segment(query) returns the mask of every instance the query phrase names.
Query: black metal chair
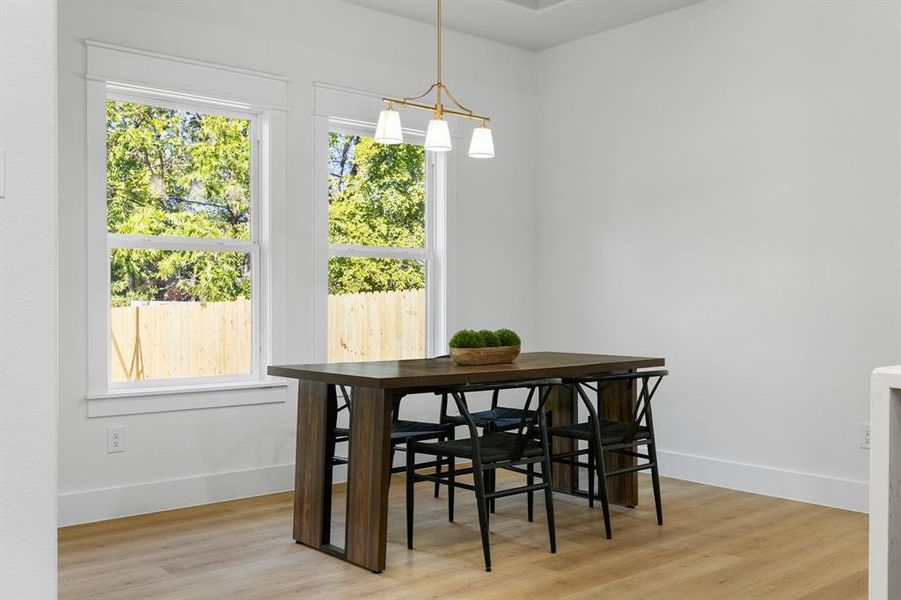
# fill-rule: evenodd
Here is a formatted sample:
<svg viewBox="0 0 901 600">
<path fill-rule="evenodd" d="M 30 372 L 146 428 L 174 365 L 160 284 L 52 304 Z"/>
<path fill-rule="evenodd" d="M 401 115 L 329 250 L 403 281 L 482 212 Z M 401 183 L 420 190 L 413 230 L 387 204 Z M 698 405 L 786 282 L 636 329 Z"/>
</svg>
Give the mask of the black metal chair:
<svg viewBox="0 0 901 600">
<path fill-rule="evenodd" d="M 560 384 L 560 380 L 537 380 L 504 384 L 469 385 L 443 389 L 439 394 L 448 394 L 453 397 L 460 414 L 469 430 L 470 438 L 440 442 L 411 441 L 407 448 L 407 548 L 413 548 L 413 534 L 414 484 L 418 481 L 429 481 L 448 486 L 448 518 L 452 523 L 454 516 L 454 491 L 457 487 L 475 491 L 486 571 L 491 571 L 491 564 L 488 532 L 489 522 L 488 502 L 493 499 L 524 493 L 528 494 L 529 521 L 533 520 L 533 492 L 544 490 L 551 552 L 556 552 L 551 475 L 549 437 L 544 407 L 552 386 Z M 512 430 L 500 431 L 481 427 L 483 433 L 479 435 L 479 426 L 468 408 L 466 393 L 481 391 L 496 391 L 515 388 L 529 389 L 528 395 L 515 434 Z M 500 468 L 527 475 L 526 485 L 497 491 L 488 485 L 490 475 Z M 447 458 L 447 472 L 428 475 L 417 473 L 416 453 L 434 455 L 438 463 Z M 472 460 L 472 467 L 457 469 L 454 462 L 458 457 Z M 458 482 L 456 477 L 468 474 L 473 474 L 474 485 Z M 540 483 L 534 483 L 536 462 L 541 464 Z M 538 401 L 534 410 L 529 410 L 537 393 Z"/>
<path fill-rule="evenodd" d="M 390 462 L 391 466 L 390 473 L 397 473 L 404 472 L 406 468 L 404 465 L 393 467 L 394 458 L 396 450 L 405 451 L 404 445 L 411 440 L 453 440 L 455 436 L 455 429 L 453 425 L 445 423 L 438 423 L 404 420 L 399 418 L 400 398 L 394 402 L 392 413 Z M 352 411 L 352 393 L 344 386 L 338 386 L 345 403 L 337 409 L 339 413 L 344 410 Z M 334 428 L 335 443 L 350 441 L 349 428 L 338 426 Z M 441 460 L 418 464 L 416 468 L 435 467 L 436 473 L 440 473 L 442 466 Z M 348 464 L 347 457 L 332 455 L 331 465 Z"/>
<path fill-rule="evenodd" d="M 503 388 L 495 387 L 485 391 L 492 391 L 491 406 L 489 410 L 472 412 L 471 416 L 475 425 L 479 428 L 491 431 L 504 431 L 517 428 L 523 418 L 532 419 L 535 415 L 535 411 L 522 408 L 499 406 L 499 395 Z M 448 391 L 442 391 L 439 422 L 443 424 L 448 423 L 455 427 L 467 425 L 466 419 L 460 414 L 453 415 L 448 412 Z M 495 485 L 493 470 L 487 483 L 489 492 L 494 491 Z M 491 513 L 495 513 L 495 502 L 492 498 L 489 502 L 489 509 Z M 435 497 L 438 497 L 440 484 L 435 482 Z M 549 411 L 547 415 L 548 424 L 553 421 Z"/>
<path fill-rule="evenodd" d="M 655 436 L 651 405 L 651 401 L 663 377 L 669 373 L 665 369 L 618 374 L 590 376 L 566 379 L 563 384 L 573 388 L 584 404 L 589 414 L 589 422 L 550 427 L 550 436 L 566 438 L 588 442 L 586 447 L 553 454 L 551 459 L 555 463 L 587 468 L 589 473 L 588 505 L 593 507 L 595 470 L 597 474 L 606 538 L 612 538 L 607 479 L 643 470 L 651 470 L 652 481 L 658 525 L 663 525 L 663 519 Z M 605 420 L 600 417 L 603 390 L 609 383 L 640 382 L 640 389 L 631 419 L 625 422 Z M 607 472 L 604 457 L 606 451 L 648 461 Z M 585 391 L 586 387 L 596 392 L 596 406 L 589 398 Z M 635 450 L 642 446 L 646 447 L 645 455 Z M 580 460 L 581 456 L 587 456 L 587 462 Z"/>
</svg>

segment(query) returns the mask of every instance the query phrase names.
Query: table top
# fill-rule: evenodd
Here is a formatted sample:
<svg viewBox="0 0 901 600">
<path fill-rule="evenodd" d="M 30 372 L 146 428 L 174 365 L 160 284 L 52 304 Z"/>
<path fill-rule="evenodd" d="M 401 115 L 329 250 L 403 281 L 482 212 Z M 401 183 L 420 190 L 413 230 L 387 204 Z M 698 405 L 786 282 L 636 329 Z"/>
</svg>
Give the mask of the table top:
<svg viewBox="0 0 901 600">
<path fill-rule="evenodd" d="M 269 375 L 344 385 L 351 385 L 382 389 L 411 389 L 475 383 L 492 383 L 544 378 L 566 377 L 665 366 L 664 358 L 554 352 L 532 352 L 521 354 L 514 363 L 473 366 L 459 366 L 447 357 L 423 359 L 345 363 L 283 365 L 269 366 L 267 371 Z"/>
</svg>

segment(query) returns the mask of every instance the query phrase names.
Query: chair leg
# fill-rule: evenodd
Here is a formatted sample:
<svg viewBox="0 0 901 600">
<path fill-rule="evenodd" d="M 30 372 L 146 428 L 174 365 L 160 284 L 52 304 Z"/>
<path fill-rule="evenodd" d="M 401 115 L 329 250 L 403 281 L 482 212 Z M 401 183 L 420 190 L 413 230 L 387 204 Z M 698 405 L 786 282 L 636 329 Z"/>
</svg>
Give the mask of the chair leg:
<svg viewBox="0 0 901 600">
<path fill-rule="evenodd" d="M 545 500 L 547 516 L 547 523 L 550 546 L 551 553 L 556 553 L 556 539 L 554 517 L 552 482 L 552 455 L 550 447 L 550 439 L 547 428 L 547 417 L 545 413 L 539 412 L 539 426 L 541 438 L 543 456 L 542 463 L 542 475 L 544 487 Z"/>
<path fill-rule="evenodd" d="M 414 498 L 415 459 L 415 453 L 408 444 L 406 452 L 406 511 L 407 545 L 408 549 L 413 549 L 413 520 Z"/>
<path fill-rule="evenodd" d="M 455 487 L 454 483 L 455 473 L 455 461 L 453 456 L 449 456 L 447 468 L 448 472 L 448 518 L 449 522 L 454 522 L 454 503 Z"/>
<path fill-rule="evenodd" d="M 547 519 L 547 523 L 550 546 L 551 553 L 556 553 L 556 541 L 554 516 L 553 497 L 551 479 L 551 465 L 550 456 L 546 453 L 542 466 L 542 475 L 545 482 L 545 488 L 544 488 Z"/>
<path fill-rule="evenodd" d="M 486 520 L 486 524 L 490 524 L 490 517 L 491 513 L 490 508 L 490 503 L 486 498 L 485 503 L 486 509 L 486 514 L 485 518 Z M 488 476 L 487 471 L 484 475 L 485 479 L 483 481 L 483 491 L 487 492 L 489 488 L 489 485 L 487 480 Z"/>
<path fill-rule="evenodd" d="M 533 523 L 534 499 L 534 494 L 532 490 L 527 493 L 527 507 L 528 521 Z M 531 487 L 534 483 L 534 463 L 529 463 L 527 466 L 527 485 Z"/>
<path fill-rule="evenodd" d="M 492 493 L 496 491 L 496 470 L 492 469 L 486 473 L 488 480 L 488 492 Z M 494 514 L 496 507 L 495 499 L 491 498 L 488 503 L 489 503 L 489 507 L 490 513 Z"/>
<path fill-rule="evenodd" d="M 612 528 L 610 515 L 608 489 L 607 485 L 606 470 L 603 454 L 603 450 L 600 444 L 593 441 L 590 442 L 589 451 L 594 453 L 598 477 L 602 507 L 606 538 L 612 540 Z"/>
<path fill-rule="evenodd" d="M 589 508 L 593 508 L 594 504 L 595 488 L 594 490 L 595 474 L 594 453 L 590 451 L 588 453 L 588 462 L 589 466 L 588 473 L 588 500 Z"/>
<path fill-rule="evenodd" d="M 448 433 L 447 437 L 443 439 L 451 441 L 455 440 L 455 429 L 451 428 Z M 434 497 L 437 498 L 439 497 L 440 484 L 437 480 L 434 485 Z M 436 466 L 436 474 L 440 473 L 440 466 Z"/>
<path fill-rule="evenodd" d="M 488 507 L 486 499 L 486 488 L 485 474 L 479 461 L 474 464 L 474 483 L 478 512 L 485 566 L 487 572 L 491 572 L 491 566 L 489 540 L 489 532 Z"/>
<path fill-rule="evenodd" d="M 440 456 L 435 456 L 435 474 L 436 478 L 440 477 L 442 468 L 442 462 Z M 440 483 L 436 480 L 434 487 L 434 497 L 439 498 Z M 446 438 L 442 437 L 437 440 L 442 443 Z"/>
<path fill-rule="evenodd" d="M 660 488 L 659 473 L 657 462 L 656 448 L 653 442 L 648 445 L 649 459 L 653 462 L 653 466 L 651 470 L 653 489 L 658 526 L 663 526 L 663 518 L 661 494 Z"/>
<path fill-rule="evenodd" d="M 486 474 L 487 492 L 492 493 L 496 491 L 496 470 L 492 469 L 485 472 Z M 488 423 L 485 431 L 489 433 L 497 431 L 497 424 L 492 421 Z M 494 514 L 495 513 L 496 503 L 494 497 L 488 501 L 489 513 Z M 495 390 L 492 401 L 492 409 L 496 408 L 498 395 L 499 391 Z"/>
</svg>

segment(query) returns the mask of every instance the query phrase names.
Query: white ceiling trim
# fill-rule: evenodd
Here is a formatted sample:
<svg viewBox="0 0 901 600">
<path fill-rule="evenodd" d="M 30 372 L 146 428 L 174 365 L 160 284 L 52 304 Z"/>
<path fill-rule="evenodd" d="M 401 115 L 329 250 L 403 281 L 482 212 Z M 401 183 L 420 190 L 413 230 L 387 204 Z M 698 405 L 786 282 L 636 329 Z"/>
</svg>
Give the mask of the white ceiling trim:
<svg viewBox="0 0 901 600">
<path fill-rule="evenodd" d="M 681 8 L 703 0 L 443 0 L 443 26 L 448 29 L 473 35 L 532 51 L 539 51 Z M 354 4 L 428 24 L 435 25 L 436 0 L 345 0 Z"/>
<path fill-rule="evenodd" d="M 518 7 L 534 12 L 539 13 L 571 1 L 572 0 L 502 0 Z"/>
</svg>

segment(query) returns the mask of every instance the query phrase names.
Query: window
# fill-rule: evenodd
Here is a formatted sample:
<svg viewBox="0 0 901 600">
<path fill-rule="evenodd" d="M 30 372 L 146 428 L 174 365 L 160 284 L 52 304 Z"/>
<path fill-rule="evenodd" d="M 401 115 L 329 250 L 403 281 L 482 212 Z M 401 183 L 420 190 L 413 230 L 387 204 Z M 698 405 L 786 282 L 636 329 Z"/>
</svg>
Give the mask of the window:
<svg viewBox="0 0 901 600">
<path fill-rule="evenodd" d="M 109 278 L 109 359 L 107 368 L 109 388 L 260 378 L 260 229 L 257 217 L 255 115 L 134 96 L 109 95 L 106 102 L 106 216 Z"/>
<path fill-rule="evenodd" d="M 86 40 L 85 104 L 86 168 L 86 304 L 87 416 L 96 417 L 283 402 L 287 399 L 285 383 L 266 377 L 265 366 L 287 362 L 286 217 L 286 116 L 287 80 L 282 76 Z"/>
<path fill-rule="evenodd" d="M 375 143 L 368 130 L 342 125 L 333 121 L 328 136 L 328 298 L 327 357 L 330 362 L 419 358 L 432 354 L 439 330 L 435 310 L 440 287 L 435 280 L 441 268 L 439 254 L 435 252 L 437 170 L 444 163 L 425 151 L 421 143 L 382 145 Z"/>
</svg>

